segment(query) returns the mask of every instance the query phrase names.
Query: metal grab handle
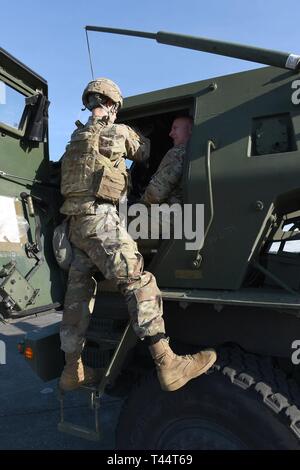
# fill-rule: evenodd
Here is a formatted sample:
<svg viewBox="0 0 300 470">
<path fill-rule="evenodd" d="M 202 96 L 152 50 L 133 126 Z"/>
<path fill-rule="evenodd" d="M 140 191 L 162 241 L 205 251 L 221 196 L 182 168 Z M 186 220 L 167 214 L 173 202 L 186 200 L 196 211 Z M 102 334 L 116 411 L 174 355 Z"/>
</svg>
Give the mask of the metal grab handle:
<svg viewBox="0 0 300 470">
<path fill-rule="evenodd" d="M 210 215 L 209 221 L 204 234 L 201 245 L 198 250 L 196 257 L 193 262 L 193 267 L 199 268 L 202 262 L 202 258 L 200 253 L 203 247 L 214 218 L 214 204 L 213 193 L 211 173 L 211 149 L 216 150 L 216 145 L 210 138 L 207 143 L 207 149 L 205 161 L 206 168 L 206 172 L 208 180 L 209 203 Z"/>
</svg>

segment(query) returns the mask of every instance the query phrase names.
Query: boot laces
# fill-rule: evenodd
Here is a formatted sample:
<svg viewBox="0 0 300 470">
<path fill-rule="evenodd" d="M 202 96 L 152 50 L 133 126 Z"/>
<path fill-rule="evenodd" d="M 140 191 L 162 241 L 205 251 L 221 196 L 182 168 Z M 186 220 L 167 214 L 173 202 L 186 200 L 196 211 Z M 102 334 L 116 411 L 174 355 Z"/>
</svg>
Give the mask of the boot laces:
<svg viewBox="0 0 300 470">
<path fill-rule="evenodd" d="M 194 360 L 194 359 L 193 355 L 189 354 L 188 354 L 181 356 L 185 359 L 190 360 Z"/>
</svg>

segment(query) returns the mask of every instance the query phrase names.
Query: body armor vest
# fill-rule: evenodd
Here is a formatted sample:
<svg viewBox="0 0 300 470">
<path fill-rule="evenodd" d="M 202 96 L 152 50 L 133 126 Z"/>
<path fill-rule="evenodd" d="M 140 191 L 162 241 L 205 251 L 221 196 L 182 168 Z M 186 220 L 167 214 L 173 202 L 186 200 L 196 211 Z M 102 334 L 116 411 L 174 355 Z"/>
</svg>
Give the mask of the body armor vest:
<svg viewBox="0 0 300 470">
<path fill-rule="evenodd" d="M 106 123 L 97 119 L 95 123 L 90 123 L 74 131 L 62 160 L 62 170 L 61 193 L 67 200 L 64 205 L 66 204 L 69 198 L 75 199 L 79 202 L 77 198 L 81 198 L 83 201 L 97 199 L 115 204 L 126 190 L 127 184 L 127 177 L 125 161 L 123 157 L 126 153 L 125 143 L 125 139 L 121 131 L 121 126 L 113 124 L 106 125 Z"/>
</svg>

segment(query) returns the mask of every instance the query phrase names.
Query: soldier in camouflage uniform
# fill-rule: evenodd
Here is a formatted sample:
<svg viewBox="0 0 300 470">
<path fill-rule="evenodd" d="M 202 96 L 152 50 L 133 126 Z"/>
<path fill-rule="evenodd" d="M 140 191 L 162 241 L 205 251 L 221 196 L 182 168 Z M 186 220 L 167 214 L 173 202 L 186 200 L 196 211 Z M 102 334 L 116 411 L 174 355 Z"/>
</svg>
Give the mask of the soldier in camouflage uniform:
<svg viewBox="0 0 300 470">
<path fill-rule="evenodd" d="M 156 173 L 152 177 L 141 199 L 142 202 L 149 206 L 152 204 L 160 204 L 165 203 L 169 205 L 177 204 L 183 205 L 183 194 L 182 181 L 183 165 L 186 152 L 186 146 L 192 132 L 193 121 L 191 117 L 185 116 L 174 119 L 169 135 L 173 140 L 174 145 L 165 155 L 161 161 Z M 164 232 L 167 237 L 172 237 L 174 226 L 174 219 L 164 216 L 155 220 L 159 227 L 159 238 L 164 238 Z M 154 215 L 148 212 L 148 231 L 152 224 Z M 172 209 L 175 219 L 178 208 L 174 205 Z M 151 238 L 151 233 L 147 233 L 147 238 Z M 163 208 L 161 210 L 163 214 Z"/>
<path fill-rule="evenodd" d="M 142 201 L 148 204 L 158 203 L 159 204 L 165 202 L 169 204 L 180 203 L 181 205 L 183 201 L 182 180 L 183 163 L 186 150 L 186 145 L 191 135 L 193 122 L 191 117 L 179 117 L 174 120 L 172 126 L 169 136 L 173 139 L 174 146 L 169 150 L 163 158 L 156 172 L 152 177 L 146 189 L 142 198 Z"/>
<path fill-rule="evenodd" d="M 100 78 L 89 83 L 83 93 L 83 104 L 93 113 L 85 126 L 81 125 L 73 132 L 70 142 L 62 159 L 62 173 L 61 192 L 66 199 L 60 211 L 70 218 L 69 235 L 74 251 L 73 260 L 70 268 L 62 323 L 60 332 L 62 349 L 65 353 L 66 362 L 59 384 L 62 390 L 72 390 L 85 383 L 93 381 L 93 370 L 83 367 L 80 356 L 83 346 L 96 291 L 96 283 L 92 275 L 98 270 L 102 272 L 106 279 L 114 280 L 120 291 L 125 297 L 135 332 L 141 339 L 145 339 L 156 364 L 161 385 L 166 390 L 176 390 L 192 378 L 202 374 L 214 363 L 216 356 L 215 351 L 204 351 L 193 356 L 178 356 L 173 353 L 165 336 L 165 328 L 162 316 L 162 299 L 153 274 L 143 270 L 143 259 L 137 248 L 136 244 L 120 223 L 116 205 L 120 197 L 125 193 L 127 182 L 125 158 L 141 162 L 149 157 L 149 141 L 126 125 L 114 124 L 117 112 L 123 101 L 120 89 L 111 80 Z"/>
</svg>

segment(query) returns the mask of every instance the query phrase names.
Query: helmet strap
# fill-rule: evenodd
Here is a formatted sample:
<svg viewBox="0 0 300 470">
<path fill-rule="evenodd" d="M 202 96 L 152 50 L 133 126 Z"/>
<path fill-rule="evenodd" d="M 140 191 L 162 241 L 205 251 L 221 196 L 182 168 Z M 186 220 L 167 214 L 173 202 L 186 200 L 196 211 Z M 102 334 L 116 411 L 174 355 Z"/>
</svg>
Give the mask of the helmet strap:
<svg viewBox="0 0 300 470">
<path fill-rule="evenodd" d="M 103 96 L 95 95 L 97 96 L 92 96 L 89 100 L 87 107 L 90 111 L 93 111 L 93 109 L 100 108 L 105 112 L 105 115 L 102 115 L 101 118 L 104 122 L 109 123 L 113 123 L 119 107 L 119 103 L 116 103 L 107 97 Z"/>
</svg>

